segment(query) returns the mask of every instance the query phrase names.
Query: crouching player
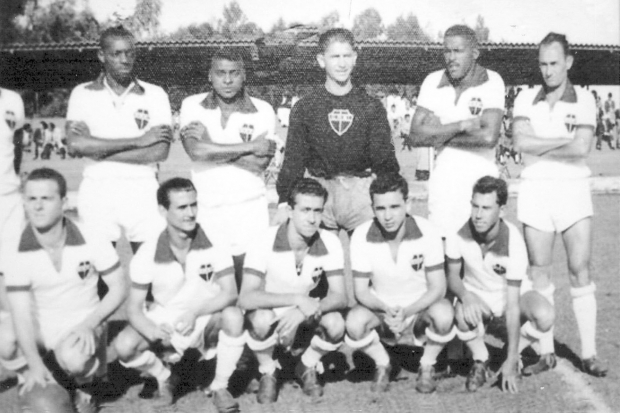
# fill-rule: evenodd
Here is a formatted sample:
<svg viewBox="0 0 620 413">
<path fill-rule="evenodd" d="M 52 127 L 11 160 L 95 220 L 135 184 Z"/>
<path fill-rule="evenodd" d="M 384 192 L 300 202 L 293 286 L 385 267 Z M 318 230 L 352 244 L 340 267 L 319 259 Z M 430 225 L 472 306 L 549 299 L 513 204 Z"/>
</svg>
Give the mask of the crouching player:
<svg viewBox="0 0 620 413">
<path fill-rule="evenodd" d="M 213 347 L 216 341 L 217 362 L 214 380 L 211 385 L 215 405 L 219 412 L 238 412 L 238 404 L 227 390 L 229 379 L 235 369 L 245 343 L 243 332 L 243 315 L 235 305 L 237 291 L 231 255 L 213 246 L 203 230 L 196 222 L 197 208 L 197 193 L 191 181 L 181 178 L 173 178 L 163 183 L 156 192 L 160 211 L 167 221 L 167 227 L 159 236 L 146 242 L 131 261 L 130 274 L 132 283 L 127 308 L 129 324 L 116 339 L 115 344 L 122 366 L 133 368 L 156 378 L 159 387 L 157 404 L 172 404 L 175 390 L 175 380 L 161 358 L 166 355 L 168 363 L 178 361 L 188 348 L 198 348 L 206 359 L 214 357 Z M 154 299 L 154 303 L 145 304 L 149 286 Z"/>
<path fill-rule="evenodd" d="M 355 296 L 359 304 L 348 312 L 346 323 L 347 335 L 344 339 L 351 348 L 361 350 L 375 361 L 377 368 L 371 389 L 378 392 L 387 390 L 391 368 L 388 354 L 379 337 L 392 343 L 402 343 L 408 337 L 413 339 L 413 345 L 421 346 L 426 342 L 415 389 L 423 393 L 429 393 L 435 390 L 434 366 L 438 355 L 455 334 L 453 327 L 454 314 L 452 304 L 445 299 L 446 285 L 443 244 L 441 237 L 426 219 L 408 215 L 408 185 L 404 178 L 397 174 L 381 175 L 370 185 L 370 195 L 375 218 L 359 226 L 354 232 L 351 242 L 351 256 Z"/>
<path fill-rule="evenodd" d="M 530 280 L 526 276 L 528 259 L 524 240 L 516 227 L 502 219 L 508 196 L 507 185 L 502 179 L 486 176 L 477 181 L 473 189 L 470 219 L 459 231 L 453 243 L 446 244 L 446 254 L 448 261 L 448 286 L 458 299 L 455 310 L 458 337 L 466 343 L 472 353 L 474 363 L 466 381 L 467 390 L 474 392 L 483 385 L 488 377 L 488 362 L 489 354 L 484 341 L 485 326 L 493 318 L 504 317 L 507 333 L 507 357 L 498 373 L 502 376 L 501 388 L 512 393 L 517 392 L 517 378 L 521 351 L 533 342 L 537 341 L 552 327 L 555 316 L 553 306 L 539 293 L 533 290 Z"/>
<path fill-rule="evenodd" d="M 325 230 L 320 230 L 321 217 L 328 193 L 316 180 L 303 178 L 297 181 L 289 192 L 288 207 L 289 220 L 278 227 L 272 227 L 249 248 L 246 258 L 239 305 L 246 310 L 247 345 L 257 356 L 261 378 L 257 397 L 259 403 L 271 403 L 277 399 L 277 383 L 276 370 L 279 366 L 273 357 L 274 348 L 279 344 L 286 350 L 298 350 L 303 353 L 296 369 L 297 376 L 302 381 L 304 393 L 315 398 L 322 396 L 323 389 L 316 376 L 322 372 L 321 357 L 329 352 L 337 350 L 341 344 L 345 329 L 344 320 L 340 312 L 347 305 L 343 272 L 344 260 L 341 244 L 337 236 Z M 310 293 L 318 286 L 322 279 L 326 279 L 328 291 L 322 299 L 310 297 Z"/>
<path fill-rule="evenodd" d="M 17 372 L 22 384 L 20 390 L 22 409 L 27 412 L 36 407 L 28 404 L 28 392 L 55 384 L 54 376 L 72 380 L 77 386 L 74 398 L 74 405 L 78 412 L 96 412 L 96 402 L 93 398 L 93 379 L 104 374 L 106 365 L 106 320 L 121 304 L 125 297 L 125 283 L 116 251 L 108 241 L 93 234 L 64 216 L 63 210 L 66 205 L 66 180 L 56 171 L 45 167 L 31 172 L 25 180 L 23 199 L 28 222 L 18 242 L 3 249 L 2 263 L 11 313 L 2 315 L 2 337 L 0 352 L 3 366 Z M 100 276 L 110 289 L 101 301 L 97 293 L 97 283 Z M 62 396 L 44 403 L 46 411 L 58 411 Z M 13 330 L 7 322 L 11 316 L 13 320 Z"/>
</svg>

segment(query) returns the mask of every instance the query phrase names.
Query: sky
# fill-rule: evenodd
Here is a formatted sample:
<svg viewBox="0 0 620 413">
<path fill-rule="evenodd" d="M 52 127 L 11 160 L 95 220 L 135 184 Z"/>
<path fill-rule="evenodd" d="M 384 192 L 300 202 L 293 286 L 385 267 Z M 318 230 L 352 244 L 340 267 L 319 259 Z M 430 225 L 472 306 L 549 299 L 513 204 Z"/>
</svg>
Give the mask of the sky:
<svg viewBox="0 0 620 413">
<path fill-rule="evenodd" d="M 259 25 L 264 31 L 268 31 L 280 16 L 288 23 L 311 24 L 334 10 L 338 11 L 345 27 L 351 27 L 355 16 L 366 9 L 372 7 L 379 11 L 385 26 L 391 23 L 400 15 L 415 14 L 425 31 L 435 37 L 439 31 L 443 32 L 451 25 L 461 23 L 475 26 L 477 16 L 482 15 L 490 32 L 490 41 L 504 41 L 514 43 L 538 43 L 550 30 L 566 34 L 571 44 L 595 44 L 620 45 L 620 0 L 302 0 L 237 0 L 249 20 Z M 231 0 L 162 0 L 161 28 L 166 32 L 171 32 L 180 26 L 205 22 L 214 23 L 220 18 L 224 7 Z M 82 0 L 88 3 L 96 18 L 103 20 L 116 10 L 130 15 L 136 0 Z"/>
</svg>

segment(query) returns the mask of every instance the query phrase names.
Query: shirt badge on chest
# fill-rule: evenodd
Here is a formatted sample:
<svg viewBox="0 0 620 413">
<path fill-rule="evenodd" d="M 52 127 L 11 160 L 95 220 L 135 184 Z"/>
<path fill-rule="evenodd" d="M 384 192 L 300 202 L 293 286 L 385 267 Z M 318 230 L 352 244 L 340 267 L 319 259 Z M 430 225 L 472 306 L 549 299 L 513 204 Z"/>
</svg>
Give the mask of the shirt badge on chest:
<svg viewBox="0 0 620 413">
<path fill-rule="evenodd" d="M 567 114 L 565 118 L 565 125 L 568 132 L 571 133 L 575 130 L 576 126 L 576 116 L 573 114 Z"/>
<path fill-rule="evenodd" d="M 334 132 L 340 136 L 341 136 L 348 131 L 352 124 L 354 119 L 354 115 L 350 111 L 346 109 L 333 109 L 328 115 L 329 124 Z"/>
<path fill-rule="evenodd" d="M 250 124 L 243 124 L 239 131 L 240 136 L 243 141 L 245 142 L 249 142 L 252 138 L 252 137 L 254 130 L 254 125 Z"/>
<path fill-rule="evenodd" d="M 200 278 L 207 282 L 208 282 L 212 279 L 214 272 L 212 265 L 210 263 L 208 264 L 204 264 L 200 266 L 199 273 Z"/>
<path fill-rule="evenodd" d="M 478 97 L 474 97 L 470 100 L 469 105 L 469 110 L 472 115 L 477 116 L 482 112 L 483 106 L 482 100 Z"/>
<path fill-rule="evenodd" d="M 92 267 L 91 263 L 88 261 L 83 261 L 79 263 L 77 270 L 77 272 L 79 276 L 82 280 L 86 278 L 88 275 Z"/>
<path fill-rule="evenodd" d="M 311 276 L 314 286 L 317 286 L 320 280 L 320 278 L 324 271 L 322 267 L 320 266 L 314 269 Z"/>
<path fill-rule="evenodd" d="M 500 276 L 504 276 L 506 274 L 507 270 L 504 266 L 498 263 L 497 263 L 492 266 L 493 270 L 496 274 Z"/>
<path fill-rule="evenodd" d="M 134 114 L 134 118 L 139 129 L 141 130 L 145 128 L 147 126 L 150 119 L 149 111 L 146 109 L 137 109 L 137 110 Z"/>
<path fill-rule="evenodd" d="M 422 254 L 417 254 L 412 257 L 411 261 L 411 265 L 412 267 L 415 271 L 419 271 L 423 268 L 424 264 L 424 255 Z"/>
<path fill-rule="evenodd" d="M 9 110 L 8 110 L 6 111 L 5 112 L 5 120 L 7 124 L 11 130 L 15 130 L 14 129 L 16 125 L 16 116 L 14 112 Z"/>
</svg>

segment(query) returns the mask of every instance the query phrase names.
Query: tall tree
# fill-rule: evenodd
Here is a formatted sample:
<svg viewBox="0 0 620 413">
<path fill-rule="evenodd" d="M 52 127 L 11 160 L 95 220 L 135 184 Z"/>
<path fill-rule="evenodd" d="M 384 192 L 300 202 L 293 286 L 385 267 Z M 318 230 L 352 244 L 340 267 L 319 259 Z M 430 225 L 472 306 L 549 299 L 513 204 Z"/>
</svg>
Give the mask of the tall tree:
<svg viewBox="0 0 620 413">
<path fill-rule="evenodd" d="M 209 38 L 213 36 L 215 32 L 213 28 L 210 24 L 205 22 L 200 24 L 192 24 L 188 26 L 184 27 L 180 27 L 174 32 L 165 37 L 165 39 L 170 40 L 204 40 Z"/>
<path fill-rule="evenodd" d="M 417 17 L 410 13 L 405 17 L 399 16 L 394 23 L 388 26 L 386 30 L 387 38 L 391 40 L 406 41 L 420 41 L 425 42 L 431 40 L 430 36 L 424 32 L 419 23 Z"/>
<path fill-rule="evenodd" d="M 232 1 L 229 5 L 224 7 L 223 14 L 223 19 L 219 21 L 218 30 L 224 37 L 233 37 L 236 35 L 258 35 L 262 34 L 261 29 L 254 23 L 248 21 L 247 17 L 241 8 L 237 1 Z"/>
<path fill-rule="evenodd" d="M 319 25 L 319 31 L 323 31 L 336 27 L 340 24 L 340 16 L 338 12 L 339 11 L 334 10 L 333 11 L 326 15 L 321 18 Z"/>
<path fill-rule="evenodd" d="M 374 39 L 380 36 L 383 32 L 383 28 L 381 16 L 377 10 L 373 8 L 368 8 L 355 17 L 352 31 L 355 37 L 359 39 Z"/>
<path fill-rule="evenodd" d="M 269 32 L 271 34 L 275 34 L 284 31 L 287 27 L 285 22 L 283 18 L 279 17 L 275 24 L 272 27 Z"/>
<path fill-rule="evenodd" d="M 489 28 L 485 26 L 484 18 L 480 15 L 478 15 L 477 18 L 475 30 L 478 41 L 482 43 L 490 41 L 489 40 L 489 36 L 490 30 Z"/>
<path fill-rule="evenodd" d="M 162 0 L 137 0 L 136 7 L 133 15 L 129 20 L 130 29 L 136 37 L 141 40 L 149 40 L 157 38 L 159 34 L 160 23 L 159 19 L 161 14 L 162 6 Z"/>
</svg>

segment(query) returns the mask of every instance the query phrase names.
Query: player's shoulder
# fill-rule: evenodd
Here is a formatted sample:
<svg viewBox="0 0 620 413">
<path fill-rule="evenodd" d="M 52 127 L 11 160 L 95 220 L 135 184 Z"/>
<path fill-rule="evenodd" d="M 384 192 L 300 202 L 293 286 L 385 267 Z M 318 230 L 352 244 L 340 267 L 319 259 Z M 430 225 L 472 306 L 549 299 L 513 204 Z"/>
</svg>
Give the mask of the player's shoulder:
<svg viewBox="0 0 620 413">
<path fill-rule="evenodd" d="M 499 73 L 490 69 L 486 68 L 483 68 L 486 70 L 489 81 L 489 82 L 494 83 L 499 83 L 504 84 L 504 83 L 503 79 Z"/>
<path fill-rule="evenodd" d="M 370 229 L 370 228 L 374 221 L 374 219 L 370 219 L 356 227 L 351 237 L 352 241 L 355 239 L 356 241 L 360 242 L 364 242 Z"/>
<path fill-rule="evenodd" d="M 434 87 L 434 88 L 438 87 L 438 86 L 442 79 L 445 73 L 445 70 L 441 69 L 430 73 L 426 76 L 423 82 L 425 84 L 429 86 L 430 87 Z"/>
<path fill-rule="evenodd" d="M 138 79 L 136 82 L 138 85 L 144 89 L 145 93 L 150 94 L 162 94 L 166 96 L 167 96 L 167 94 L 163 88 L 161 86 Z"/>
<path fill-rule="evenodd" d="M 188 96 L 182 100 L 182 107 L 187 106 L 191 106 L 198 105 L 207 97 L 208 93 L 198 93 L 200 94 L 196 94 Z"/>
<path fill-rule="evenodd" d="M 333 233 L 325 229 L 321 229 L 319 233 L 321 239 L 325 245 L 329 252 L 331 252 L 335 249 L 340 248 L 341 250 L 341 245 L 339 237 Z"/>
<path fill-rule="evenodd" d="M 519 242 L 524 242 L 524 240 L 523 236 L 517 226 L 511 222 L 505 219 L 502 219 L 502 221 L 506 226 L 508 228 L 510 241 L 512 242 L 514 241 Z"/>
<path fill-rule="evenodd" d="M 8 102 L 22 101 L 21 95 L 18 93 L 12 90 L 3 88 L 0 88 L 0 97 L 2 100 L 6 100 Z"/>
<path fill-rule="evenodd" d="M 591 92 L 587 90 L 584 88 L 576 86 L 573 86 L 574 89 L 576 94 L 577 102 L 579 103 L 583 103 L 591 105 L 596 105 L 594 97 Z"/>
<path fill-rule="evenodd" d="M 253 96 L 249 96 L 249 97 L 251 101 L 258 110 L 268 110 L 273 111 L 273 107 L 266 101 L 262 99 Z"/>
<path fill-rule="evenodd" d="M 428 219 L 418 215 L 409 215 L 415 222 L 423 236 L 428 236 L 439 237 L 439 232 L 435 225 L 428 220 Z"/>
</svg>

